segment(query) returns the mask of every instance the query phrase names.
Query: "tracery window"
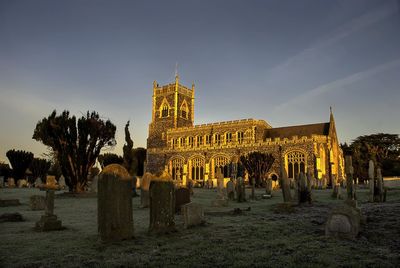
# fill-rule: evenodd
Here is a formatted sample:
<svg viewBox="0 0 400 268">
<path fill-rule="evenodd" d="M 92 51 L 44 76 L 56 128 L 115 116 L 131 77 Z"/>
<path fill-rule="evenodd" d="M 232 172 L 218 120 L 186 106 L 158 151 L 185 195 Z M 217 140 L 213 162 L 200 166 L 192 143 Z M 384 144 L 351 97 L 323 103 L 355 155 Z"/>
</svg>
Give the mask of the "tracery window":
<svg viewBox="0 0 400 268">
<path fill-rule="evenodd" d="M 181 114 L 181 117 L 187 119 L 188 115 L 188 110 L 187 105 L 185 100 L 181 106 L 180 110 Z"/>
<path fill-rule="evenodd" d="M 291 178 L 296 178 L 297 175 L 301 172 L 305 173 L 305 170 L 306 158 L 304 153 L 298 151 L 294 151 L 287 154 L 287 161 L 288 165 L 287 167 L 288 173 L 288 177 Z"/>
<path fill-rule="evenodd" d="M 229 171 L 229 160 L 227 157 L 223 156 L 219 156 L 214 159 L 214 177 L 216 173 L 218 168 L 220 168 L 222 173 L 223 173 L 225 178 L 230 176 Z"/>
<path fill-rule="evenodd" d="M 213 142 L 217 145 L 220 145 L 221 143 L 221 135 L 219 134 L 215 134 L 214 137 L 214 141 L 216 142 Z"/>
<path fill-rule="evenodd" d="M 191 160 L 191 179 L 195 181 L 202 182 L 204 181 L 204 171 L 205 161 L 204 159 L 200 157 L 197 157 Z"/>
<path fill-rule="evenodd" d="M 189 137 L 188 139 L 188 143 L 189 147 L 193 148 L 194 144 L 194 138 L 193 137 Z"/>
<path fill-rule="evenodd" d="M 185 147 L 186 145 L 186 141 L 185 137 L 181 137 L 180 140 L 180 147 Z"/>
<path fill-rule="evenodd" d="M 173 180 L 175 180 L 182 179 L 183 173 L 184 160 L 180 158 L 176 158 L 178 159 L 173 159 L 171 163 L 172 172 L 172 176 Z"/>
<path fill-rule="evenodd" d="M 211 135 L 207 135 L 205 136 L 206 138 L 206 145 L 210 145 L 211 143 L 211 139 L 212 139 Z"/>
</svg>

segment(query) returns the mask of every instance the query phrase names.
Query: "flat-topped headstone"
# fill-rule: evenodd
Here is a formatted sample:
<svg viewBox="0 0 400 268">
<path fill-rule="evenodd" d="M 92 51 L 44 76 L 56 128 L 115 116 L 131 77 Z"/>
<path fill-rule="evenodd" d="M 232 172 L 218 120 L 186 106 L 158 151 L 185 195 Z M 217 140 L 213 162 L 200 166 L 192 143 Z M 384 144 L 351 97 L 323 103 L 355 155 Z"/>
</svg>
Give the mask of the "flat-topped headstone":
<svg viewBox="0 0 400 268">
<path fill-rule="evenodd" d="M 173 182 L 170 180 L 162 180 L 156 179 L 151 181 L 150 188 L 150 220 L 149 231 L 150 233 L 161 234 L 167 233 L 175 231 L 175 221 L 174 217 L 175 211 L 175 190 Z"/>
<path fill-rule="evenodd" d="M 175 212 L 181 212 L 181 207 L 186 204 L 191 202 L 190 197 L 191 196 L 190 192 L 191 191 L 187 188 L 182 187 L 175 190 Z"/>
<path fill-rule="evenodd" d="M 98 183 L 98 193 L 97 197 L 98 203 L 98 231 L 102 241 L 118 241 L 133 238 L 134 233 L 131 190 L 132 178 L 124 167 L 118 164 L 110 164 L 103 169 L 99 176 Z"/>
<path fill-rule="evenodd" d="M 30 206 L 31 210 L 44 210 L 46 205 L 46 200 L 44 196 L 40 195 L 34 195 L 30 197 Z"/>
<path fill-rule="evenodd" d="M 205 222 L 204 217 L 204 212 L 203 207 L 199 204 L 197 204 L 192 202 L 182 206 L 182 210 L 184 221 L 184 227 L 187 228 L 194 226 L 203 224 Z"/>
</svg>

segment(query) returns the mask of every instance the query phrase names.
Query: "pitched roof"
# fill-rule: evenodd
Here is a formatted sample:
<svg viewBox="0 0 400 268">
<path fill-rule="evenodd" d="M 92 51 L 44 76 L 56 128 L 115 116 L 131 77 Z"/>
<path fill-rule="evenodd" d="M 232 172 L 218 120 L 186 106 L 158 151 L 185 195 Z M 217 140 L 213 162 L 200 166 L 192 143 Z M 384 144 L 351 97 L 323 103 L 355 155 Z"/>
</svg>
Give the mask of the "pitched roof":
<svg viewBox="0 0 400 268">
<path fill-rule="evenodd" d="M 283 127 L 277 128 L 270 128 L 265 130 L 265 138 L 272 138 L 270 139 L 279 138 L 290 138 L 294 136 L 298 136 L 299 138 L 303 136 L 310 136 L 314 134 L 317 135 L 327 135 L 329 134 L 329 130 L 330 124 L 328 121 L 327 123 L 323 123 L 303 125 Z"/>
</svg>

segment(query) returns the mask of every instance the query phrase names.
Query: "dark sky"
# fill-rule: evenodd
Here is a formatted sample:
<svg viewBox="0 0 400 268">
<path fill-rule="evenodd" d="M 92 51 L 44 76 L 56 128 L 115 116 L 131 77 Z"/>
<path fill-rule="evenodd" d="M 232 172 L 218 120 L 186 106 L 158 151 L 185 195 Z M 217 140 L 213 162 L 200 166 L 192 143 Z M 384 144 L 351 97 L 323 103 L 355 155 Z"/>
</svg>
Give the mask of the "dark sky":
<svg viewBox="0 0 400 268">
<path fill-rule="evenodd" d="M 116 124 L 118 144 L 114 151 L 121 154 L 123 143 L 123 128 L 127 120 L 133 122 L 131 130 L 136 146 L 145 146 L 151 114 L 152 81 L 156 80 L 160 84 L 173 82 L 176 62 L 182 83 L 188 87 L 194 82 L 196 86 L 195 124 L 246 118 L 264 119 L 274 127 L 329 121 L 329 106 L 333 106 L 340 142 L 350 141 L 360 135 L 379 132 L 400 133 L 399 119 L 400 111 L 400 1 L 333 0 L 219 1 L 148 1 L 90 0 L 40 1 L 0 0 L 0 126 L 0 160 L 6 160 L 5 152 L 13 148 L 33 151 L 38 157 L 46 148 L 31 138 L 36 123 L 55 109 L 60 112 L 65 109 L 78 116 L 89 110 L 95 110 Z"/>
</svg>

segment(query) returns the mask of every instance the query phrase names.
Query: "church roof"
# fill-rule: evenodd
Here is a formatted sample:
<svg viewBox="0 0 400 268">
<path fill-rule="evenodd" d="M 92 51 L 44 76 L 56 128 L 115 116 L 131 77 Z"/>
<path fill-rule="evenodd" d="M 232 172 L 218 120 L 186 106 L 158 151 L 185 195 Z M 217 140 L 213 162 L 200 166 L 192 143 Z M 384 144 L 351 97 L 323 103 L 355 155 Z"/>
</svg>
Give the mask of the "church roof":
<svg viewBox="0 0 400 268">
<path fill-rule="evenodd" d="M 298 136 L 299 138 L 303 136 L 320 135 L 327 135 L 329 134 L 329 130 L 330 124 L 329 122 L 325 123 L 321 123 L 304 125 L 293 126 L 274 128 L 270 128 L 265 130 L 265 138 L 272 138 L 270 139 L 279 138 L 290 138 L 294 136 Z"/>
</svg>

